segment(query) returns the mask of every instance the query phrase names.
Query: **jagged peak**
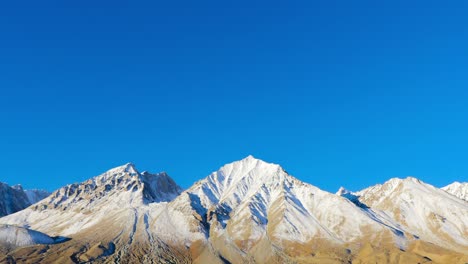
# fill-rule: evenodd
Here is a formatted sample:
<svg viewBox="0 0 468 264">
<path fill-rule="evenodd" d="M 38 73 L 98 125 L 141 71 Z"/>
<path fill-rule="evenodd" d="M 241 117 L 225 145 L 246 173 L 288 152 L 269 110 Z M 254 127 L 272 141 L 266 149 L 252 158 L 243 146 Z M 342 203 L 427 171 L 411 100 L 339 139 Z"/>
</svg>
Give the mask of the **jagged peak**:
<svg viewBox="0 0 468 264">
<path fill-rule="evenodd" d="M 153 174 L 147 171 L 139 173 L 132 162 L 113 168 L 97 176 L 82 182 L 65 186 L 56 191 L 42 204 L 35 207 L 36 210 L 41 210 L 48 207 L 52 203 L 54 208 L 66 209 L 75 206 L 81 206 L 82 201 L 88 201 L 88 203 L 97 204 L 108 203 L 114 199 L 109 197 L 121 197 L 116 200 L 125 199 L 132 204 L 150 203 L 157 202 L 167 202 L 173 199 L 183 191 L 168 174 L 164 172 Z"/>
<path fill-rule="evenodd" d="M 341 186 L 335 194 L 341 196 L 345 194 L 350 193 L 350 191 L 349 191 L 345 188 Z"/>
<path fill-rule="evenodd" d="M 125 164 L 111 169 L 106 172 L 108 174 L 126 173 L 133 174 L 138 174 L 138 172 L 133 163 L 130 162 Z"/>
<path fill-rule="evenodd" d="M 250 155 L 245 158 L 225 165 L 210 175 L 205 179 L 211 182 L 217 182 L 218 187 L 222 186 L 226 187 L 229 185 L 237 184 L 239 182 L 244 181 L 248 178 L 247 182 L 254 183 L 269 181 L 279 177 L 283 178 L 287 177 L 287 173 L 280 165 L 266 162 L 260 159 L 255 158 Z"/>
<path fill-rule="evenodd" d="M 113 185 L 113 184 L 122 182 L 130 182 L 134 181 L 138 182 L 142 184 L 146 183 L 149 184 L 154 181 L 165 181 L 175 185 L 177 184 L 174 181 L 166 172 L 152 173 L 148 171 L 139 172 L 133 163 L 126 163 L 126 164 L 113 168 L 87 181 L 83 182 L 85 184 L 89 183 L 93 183 L 98 185 L 109 184 Z"/>
<path fill-rule="evenodd" d="M 104 183 L 110 181 L 112 181 L 117 178 L 126 177 L 131 176 L 129 177 L 139 176 L 140 174 L 133 163 L 126 163 L 126 164 L 116 167 L 113 168 L 89 180 L 98 183 Z"/>
<path fill-rule="evenodd" d="M 190 193 L 202 194 L 202 202 L 205 204 L 216 204 L 220 201 L 232 201 L 239 202 L 247 197 L 250 197 L 261 190 L 268 192 L 272 192 L 279 193 L 297 184 L 305 184 L 287 173 L 280 165 L 266 162 L 250 155 L 245 158 L 225 165 L 218 170 L 212 173 L 205 178 L 195 183 L 192 187 L 187 190 Z"/>
</svg>

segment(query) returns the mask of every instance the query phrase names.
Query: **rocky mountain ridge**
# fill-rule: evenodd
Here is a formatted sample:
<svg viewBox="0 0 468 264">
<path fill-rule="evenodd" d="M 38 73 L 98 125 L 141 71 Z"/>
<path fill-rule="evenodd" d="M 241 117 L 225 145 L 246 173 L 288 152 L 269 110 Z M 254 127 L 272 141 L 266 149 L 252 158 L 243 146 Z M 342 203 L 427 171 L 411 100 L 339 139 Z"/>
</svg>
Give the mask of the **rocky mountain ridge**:
<svg viewBox="0 0 468 264">
<path fill-rule="evenodd" d="M 71 240 L 58 244 L 47 245 L 45 252 L 43 242 L 4 252 L 6 258 L 17 259 L 26 252 L 36 261 L 47 263 L 55 262 L 59 255 L 61 261 L 73 263 L 92 261 L 100 263 L 128 262 L 169 263 L 314 263 L 318 262 L 337 263 L 389 263 L 436 262 L 466 263 L 468 251 L 468 203 L 444 191 L 413 178 L 390 180 L 355 193 L 342 189 L 336 194 L 329 193 L 289 175 L 282 167 L 249 156 L 242 160 L 227 164 L 184 191 L 165 173 L 138 172 L 132 163 L 115 168 L 84 182 L 65 186 L 38 203 L 14 214 L 0 218 L 0 224 L 35 230 L 51 237 L 65 237 Z"/>
</svg>

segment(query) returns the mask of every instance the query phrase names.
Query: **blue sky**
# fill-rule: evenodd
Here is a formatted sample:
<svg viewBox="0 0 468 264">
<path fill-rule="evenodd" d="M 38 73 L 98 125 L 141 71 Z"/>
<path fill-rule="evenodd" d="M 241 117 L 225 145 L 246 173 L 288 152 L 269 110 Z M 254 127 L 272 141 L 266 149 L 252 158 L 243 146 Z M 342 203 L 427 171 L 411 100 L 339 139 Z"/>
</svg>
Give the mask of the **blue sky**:
<svg viewBox="0 0 468 264">
<path fill-rule="evenodd" d="M 0 6 L 0 165 L 0 181 L 32 188 L 56 189 L 66 184 L 85 180 L 110 168 L 129 162 L 134 162 L 139 170 L 166 171 L 185 188 L 224 164 L 250 155 L 281 165 L 289 172 L 300 179 L 332 192 L 342 186 L 356 190 L 396 177 L 414 176 L 437 186 L 468 179 L 467 151 L 468 147 L 468 31 L 467 2 L 397 1 L 284 1 L 278 2 L 172 1 L 7 1 Z"/>
</svg>

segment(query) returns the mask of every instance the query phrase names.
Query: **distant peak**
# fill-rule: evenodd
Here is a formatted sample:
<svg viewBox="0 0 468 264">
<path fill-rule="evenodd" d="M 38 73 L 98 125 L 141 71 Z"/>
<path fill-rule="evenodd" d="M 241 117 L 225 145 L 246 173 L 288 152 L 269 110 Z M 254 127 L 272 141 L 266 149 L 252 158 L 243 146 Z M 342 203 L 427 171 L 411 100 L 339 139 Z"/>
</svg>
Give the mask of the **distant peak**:
<svg viewBox="0 0 468 264">
<path fill-rule="evenodd" d="M 16 190 L 23 191 L 24 190 L 21 184 L 17 184 L 12 186 L 11 187 Z"/>
<path fill-rule="evenodd" d="M 340 187 L 338 191 L 337 190 L 336 195 L 342 196 L 343 195 L 349 193 L 349 191 L 343 187 Z"/>
</svg>

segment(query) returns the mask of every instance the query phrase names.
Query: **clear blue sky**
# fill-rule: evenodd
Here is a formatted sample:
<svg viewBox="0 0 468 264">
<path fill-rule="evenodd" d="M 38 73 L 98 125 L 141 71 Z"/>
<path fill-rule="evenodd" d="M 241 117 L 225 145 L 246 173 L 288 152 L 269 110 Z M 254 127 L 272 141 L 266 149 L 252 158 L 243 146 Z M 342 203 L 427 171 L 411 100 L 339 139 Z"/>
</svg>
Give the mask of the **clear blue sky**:
<svg viewBox="0 0 468 264">
<path fill-rule="evenodd" d="M 128 162 L 134 162 L 139 170 L 166 171 L 185 189 L 222 165 L 249 155 L 279 164 L 296 177 L 333 193 L 342 185 L 352 190 L 383 182 L 392 177 L 414 176 L 437 186 L 468 179 L 468 29 L 468 1 L 373 1 L 271 1 L 264 2 L 243 1 L 3 1 L 0 5 L 0 181 L 32 188 L 56 189 L 66 184 L 85 180 L 115 166 Z"/>
</svg>

